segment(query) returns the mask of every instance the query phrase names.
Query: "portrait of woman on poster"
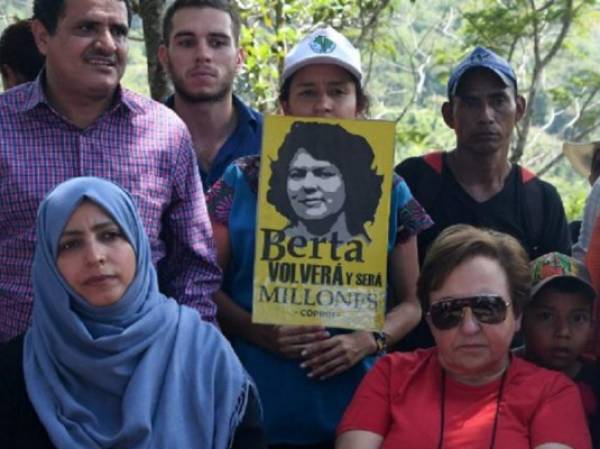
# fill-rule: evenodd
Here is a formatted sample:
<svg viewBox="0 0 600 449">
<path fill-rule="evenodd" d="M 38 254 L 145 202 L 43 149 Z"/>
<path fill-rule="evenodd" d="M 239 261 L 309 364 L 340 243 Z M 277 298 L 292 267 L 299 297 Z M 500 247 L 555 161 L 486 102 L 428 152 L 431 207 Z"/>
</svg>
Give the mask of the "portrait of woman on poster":
<svg viewBox="0 0 600 449">
<path fill-rule="evenodd" d="M 36 226 L 36 245 L 32 273 L 34 292 L 32 323 L 27 332 L 0 347 L 0 448 L 93 448 L 264 449 L 265 444 L 260 407 L 254 385 L 228 342 L 214 325 L 202 321 L 197 311 L 179 304 L 159 291 L 157 275 L 151 259 L 150 245 L 132 197 L 117 185 L 99 178 L 83 177 L 69 180 L 57 186 L 40 205 Z"/>
<path fill-rule="evenodd" d="M 289 222 L 285 229 L 287 237 L 301 236 L 307 239 L 324 237 L 329 241 L 346 242 L 356 237 L 371 241 L 364 225 L 373 222 L 382 192 L 383 175 L 377 174 L 372 149 L 364 137 L 350 133 L 339 125 L 311 122 L 294 122 L 278 152 L 278 159 L 271 161 L 271 172 L 267 199 Z"/>
</svg>

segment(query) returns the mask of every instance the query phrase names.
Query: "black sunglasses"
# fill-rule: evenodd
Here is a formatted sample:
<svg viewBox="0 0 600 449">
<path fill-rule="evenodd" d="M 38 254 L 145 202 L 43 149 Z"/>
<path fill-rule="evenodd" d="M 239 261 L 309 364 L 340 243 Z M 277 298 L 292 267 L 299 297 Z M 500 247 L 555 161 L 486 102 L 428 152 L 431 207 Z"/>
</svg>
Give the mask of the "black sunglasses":
<svg viewBox="0 0 600 449">
<path fill-rule="evenodd" d="M 430 318 L 431 322 L 437 329 L 446 330 L 456 327 L 460 323 L 463 318 L 465 308 L 470 308 L 474 316 L 478 322 L 486 324 L 498 324 L 502 322 L 506 319 L 507 310 L 511 303 L 505 300 L 500 295 L 485 294 L 459 298 L 448 298 L 444 299 L 431 305 L 427 314 Z"/>
</svg>

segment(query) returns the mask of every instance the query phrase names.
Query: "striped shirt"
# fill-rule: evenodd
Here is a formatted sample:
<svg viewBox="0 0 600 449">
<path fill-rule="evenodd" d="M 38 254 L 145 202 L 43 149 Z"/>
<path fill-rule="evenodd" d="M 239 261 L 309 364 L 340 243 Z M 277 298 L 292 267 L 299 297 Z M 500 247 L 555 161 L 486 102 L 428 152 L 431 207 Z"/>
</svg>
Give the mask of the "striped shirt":
<svg viewBox="0 0 600 449">
<path fill-rule="evenodd" d="M 121 185 L 133 195 L 150 241 L 154 262 L 157 268 L 161 291 L 198 310 L 205 320 L 214 321 L 216 308 L 211 296 L 220 285 L 221 273 L 217 264 L 213 238 L 190 136 L 184 123 L 172 111 L 160 104 L 125 89 L 118 89 L 113 106 L 86 129 L 79 129 L 51 108 L 45 96 L 40 75 L 36 81 L 25 84 L 0 95 L 0 341 L 4 341 L 25 331 L 30 319 L 32 303 L 32 288 L 30 276 L 35 240 L 34 226 L 38 205 L 48 191 L 64 180 L 77 176 L 96 176 L 109 179 Z"/>
</svg>

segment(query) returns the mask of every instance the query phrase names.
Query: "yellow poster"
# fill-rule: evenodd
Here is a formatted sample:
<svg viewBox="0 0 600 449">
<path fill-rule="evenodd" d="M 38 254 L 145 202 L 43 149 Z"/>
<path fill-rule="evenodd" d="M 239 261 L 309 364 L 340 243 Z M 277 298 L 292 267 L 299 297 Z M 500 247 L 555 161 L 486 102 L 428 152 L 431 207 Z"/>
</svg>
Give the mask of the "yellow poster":
<svg viewBox="0 0 600 449">
<path fill-rule="evenodd" d="M 391 190 L 393 169 L 394 123 L 381 121 L 347 120 L 267 116 L 264 123 L 259 188 L 252 318 L 254 322 L 295 325 L 318 325 L 343 328 L 381 330 L 384 320 L 387 277 L 387 253 Z"/>
</svg>

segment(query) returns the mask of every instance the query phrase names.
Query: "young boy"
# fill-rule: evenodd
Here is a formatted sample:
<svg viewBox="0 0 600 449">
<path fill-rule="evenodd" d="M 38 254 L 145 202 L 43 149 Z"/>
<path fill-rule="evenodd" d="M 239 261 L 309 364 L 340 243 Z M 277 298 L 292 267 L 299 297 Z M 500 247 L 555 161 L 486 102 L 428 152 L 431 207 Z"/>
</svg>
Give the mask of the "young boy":
<svg viewBox="0 0 600 449">
<path fill-rule="evenodd" d="M 531 264 L 532 285 L 531 300 L 523 314 L 523 333 L 525 342 L 524 357 L 545 368 L 561 371 L 576 382 L 580 390 L 595 449 L 600 448 L 600 415 L 599 411 L 600 389 L 600 371 L 596 362 L 582 357 L 592 333 L 592 307 L 596 297 L 596 293 L 591 283 L 587 270 L 583 264 L 575 259 L 557 252 L 553 252 L 535 259 Z"/>
</svg>

